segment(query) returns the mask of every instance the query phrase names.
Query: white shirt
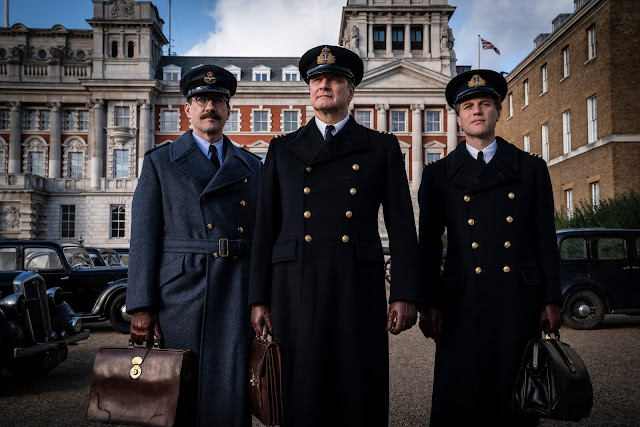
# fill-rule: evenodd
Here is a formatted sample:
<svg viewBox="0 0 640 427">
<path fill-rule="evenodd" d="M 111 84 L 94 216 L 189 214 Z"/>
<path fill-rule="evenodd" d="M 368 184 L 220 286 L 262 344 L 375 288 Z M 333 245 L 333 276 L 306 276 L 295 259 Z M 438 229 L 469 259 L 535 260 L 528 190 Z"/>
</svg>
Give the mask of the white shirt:
<svg viewBox="0 0 640 427">
<path fill-rule="evenodd" d="M 334 136 L 342 129 L 349 119 L 349 115 L 346 116 L 346 117 L 339 122 L 333 125 L 335 129 L 332 131 L 332 135 Z M 324 137 L 327 124 L 323 122 L 316 117 L 315 118 L 315 122 L 322 136 Z"/>
<path fill-rule="evenodd" d="M 489 163 L 493 157 L 497 149 L 497 144 L 496 139 L 488 146 L 482 150 L 484 158 L 485 163 Z M 465 144 L 467 150 L 472 157 L 477 160 L 477 157 L 480 150 L 478 150 L 468 144 Z"/>
<path fill-rule="evenodd" d="M 209 152 L 211 143 L 193 133 L 192 134 L 193 138 L 200 149 L 205 155 L 209 160 L 211 155 L 210 150 Z M 218 142 L 214 143 L 217 150 L 218 160 L 219 158 L 220 165 L 222 165 L 223 157 L 223 137 Z"/>
</svg>

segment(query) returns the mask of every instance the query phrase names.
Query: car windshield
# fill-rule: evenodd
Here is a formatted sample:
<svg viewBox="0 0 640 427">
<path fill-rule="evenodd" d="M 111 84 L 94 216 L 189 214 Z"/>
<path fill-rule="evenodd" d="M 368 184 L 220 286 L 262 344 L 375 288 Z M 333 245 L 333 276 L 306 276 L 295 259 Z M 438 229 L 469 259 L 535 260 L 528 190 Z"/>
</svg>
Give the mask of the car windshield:
<svg viewBox="0 0 640 427">
<path fill-rule="evenodd" d="M 104 260 L 107 266 L 124 266 L 124 264 L 117 252 L 113 251 L 101 250 L 100 252 L 102 257 Z"/>
<path fill-rule="evenodd" d="M 78 247 L 68 247 L 63 249 L 64 254 L 68 262 L 72 268 L 85 267 L 94 267 L 93 263 L 86 249 Z"/>
</svg>

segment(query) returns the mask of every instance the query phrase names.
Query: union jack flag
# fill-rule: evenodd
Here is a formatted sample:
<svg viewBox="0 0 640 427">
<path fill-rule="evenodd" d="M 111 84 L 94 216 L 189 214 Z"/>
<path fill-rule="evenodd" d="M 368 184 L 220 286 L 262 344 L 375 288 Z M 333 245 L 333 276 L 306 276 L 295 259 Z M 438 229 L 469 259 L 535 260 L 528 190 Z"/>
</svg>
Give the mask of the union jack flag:
<svg viewBox="0 0 640 427">
<path fill-rule="evenodd" d="M 500 52 L 497 47 L 496 47 L 490 42 L 481 38 L 481 42 L 483 50 L 492 49 L 499 55 L 500 55 Z"/>
</svg>

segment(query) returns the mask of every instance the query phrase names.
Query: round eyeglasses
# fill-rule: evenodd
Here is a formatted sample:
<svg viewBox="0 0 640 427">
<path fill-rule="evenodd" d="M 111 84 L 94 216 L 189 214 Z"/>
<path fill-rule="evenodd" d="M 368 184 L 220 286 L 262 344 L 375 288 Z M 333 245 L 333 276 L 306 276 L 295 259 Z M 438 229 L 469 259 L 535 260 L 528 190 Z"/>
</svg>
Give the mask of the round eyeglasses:
<svg viewBox="0 0 640 427">
<path fill-rule="evenodd" d="M 205 107 L 209 102 L 210 101 L 212 102 L 213 106 L 217 108 L 222 106 L 225 105 L 226 101 L 224 98 L 216 97 L 217 98 L 199 97 L 193 97 L 194 101 L 196 102 L 198 106 L 203 107 Z"/>
</svg>

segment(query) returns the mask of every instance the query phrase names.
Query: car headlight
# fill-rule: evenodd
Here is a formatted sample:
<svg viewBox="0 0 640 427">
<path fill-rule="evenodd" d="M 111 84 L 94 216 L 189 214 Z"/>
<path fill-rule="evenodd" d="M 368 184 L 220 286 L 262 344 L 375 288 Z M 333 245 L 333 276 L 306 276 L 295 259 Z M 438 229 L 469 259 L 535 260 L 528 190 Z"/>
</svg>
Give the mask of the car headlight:
<svg viewBox="0 0 640 427">
<path fill-rule="evenodd" d="M 78 317 L 72 317 L 69 321 L 69 325 L 73 332 L 77 334 L 77 333 L 81 332 L 82 328 L 82 321 L 83 320 Z"/>
<path fill-rule="evenodd" d="M 19 317 L 23 315 L 25 310 L 26 301 L 24 295 L 21 293 L 14 293 L 0 300 L 0 309 L 6 314 L 12 317 Z"/>
<path fill-rule="evenodd" d="M 54 307 L 58 307 L 62 304 L 63 300 L 63 290 L 59 287 L 54 287 L 47 289 L 46 293 L 49 301 Z"/>
</svg>

